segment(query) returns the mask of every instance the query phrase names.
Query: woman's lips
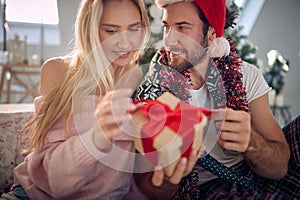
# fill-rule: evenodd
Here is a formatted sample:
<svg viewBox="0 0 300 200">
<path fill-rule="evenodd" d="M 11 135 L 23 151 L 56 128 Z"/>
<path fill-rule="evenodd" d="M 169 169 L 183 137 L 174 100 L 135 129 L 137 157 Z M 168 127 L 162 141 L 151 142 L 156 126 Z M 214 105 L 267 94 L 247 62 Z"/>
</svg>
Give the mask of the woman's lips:
<svg viewBox="0 0 300 200">
<path fill-rule="evenodd" d="M 127 58 L 129 56 L 130 52 L 131 51 L 114 51 L 114 52 L 117 56 L 119 58 Z"/>
</svg>

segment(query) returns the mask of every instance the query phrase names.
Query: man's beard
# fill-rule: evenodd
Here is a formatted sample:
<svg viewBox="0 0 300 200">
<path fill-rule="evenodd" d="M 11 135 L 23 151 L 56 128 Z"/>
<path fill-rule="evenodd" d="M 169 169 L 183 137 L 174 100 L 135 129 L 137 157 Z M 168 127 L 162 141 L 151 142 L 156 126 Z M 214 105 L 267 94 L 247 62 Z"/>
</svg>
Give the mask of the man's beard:
<svg viewBox="0 0 300 200">
<path fill-rule="evenodd" d="M 189 60 L 181 57 L 182 58 L 175 58 L 175 59 L 170 56 L 170 53 L 166 54 L 168 55 L 168 59 L 170 67 L 171 67 L 181 73 L 182 72 L 186 71 L 192 67 L 194 66 L 189 62 L 187 61 Z M 171 50 L 174 51 L 178 51 L 178 50 L 185 53 L 187 56 L 187 51 L 184 49 L 180 49 L 176 48 L 176 50 L 174 49 Z"/>
<path fill-rule="evenodd" d="M 181 73 L 182 72 L 184 72 L 201 62 L 203 58 L 206 53 L 206 49 L 202 46 L 208 47 L 206 39 L 205 41 L 203 41 L 201 45 L 199 44 L 198 43 L 191 54 L 189 54 L 187 50 L 183 48 L 171 48 L 167 50 L 169 52 L 167 53 L 169 65 L 176 70 Z M 188 56 L 186 57 L 188 58 L 175 58 L 175 59 L 170 56 L 170 51 L 177 52 L 181 52 Z"/>
</svg>

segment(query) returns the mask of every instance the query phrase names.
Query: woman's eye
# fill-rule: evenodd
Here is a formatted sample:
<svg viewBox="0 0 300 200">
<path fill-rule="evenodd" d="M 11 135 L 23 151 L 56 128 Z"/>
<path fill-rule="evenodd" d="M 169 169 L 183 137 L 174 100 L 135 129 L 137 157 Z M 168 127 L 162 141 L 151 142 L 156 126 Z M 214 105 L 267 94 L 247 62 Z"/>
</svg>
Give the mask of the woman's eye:
<svg viewBox="0 0 300 200">
<path fill-rule="evenodd" d="M 131 32 L 138 32 L 140 30 L 137 28 L 133 28 L 128 30 Z"/>
<path fill-rule="evenodd" d="M 140 28 L 132 28 L 128 30 L 131 32 L 138 32 L 142 29 Z"/>
<path fill-rule="evenodd" d="M 105 32 L 110 33 L 117 33 L 119 31 L 111 29 L 107 29 L 106 31 L 105 29 Z"/>
</svg>

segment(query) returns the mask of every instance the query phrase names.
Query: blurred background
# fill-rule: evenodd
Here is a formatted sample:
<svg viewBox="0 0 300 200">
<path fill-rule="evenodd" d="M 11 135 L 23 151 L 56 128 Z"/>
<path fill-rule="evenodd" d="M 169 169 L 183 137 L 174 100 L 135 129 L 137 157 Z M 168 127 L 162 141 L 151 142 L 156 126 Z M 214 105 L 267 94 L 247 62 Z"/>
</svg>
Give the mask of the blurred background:
<svg viewBox="0 0 300 200">
<path fill-rule="evenodd" d="M 1 96 L 0 103 L 32 103 L 34 97 L 39 95 L 38 90 L 39 72 L 41 64 L 47 59 L 56 56 L 64 55 L 69 52 L 72 47 L 71 42 L 76 13 L 81 0 L 1 0 L 1 11 L 0 48 Z M 273 111 L 283 123 L 287 119 L 293 118 L 300 114 L 300 77 L 300 0 L 258 0 L 254 1 L 246 0 L 231 1 L 230 7 L 237 10 L 240 15 L 235 28 L 227 31 L 226 35 L 236 42 L 238 53 L 243 59 L 257 66 L 265 77 L 269 85 L 274 89 L 270 94 L 270 105 Z M 161 46 L 162 30 L 160 22 L 162 11 L 156 7 L 153 0 L 145 0 L 152 26 L 152 37 L 140 63 L 148 63 L 156 48 Z"/>
</svg>

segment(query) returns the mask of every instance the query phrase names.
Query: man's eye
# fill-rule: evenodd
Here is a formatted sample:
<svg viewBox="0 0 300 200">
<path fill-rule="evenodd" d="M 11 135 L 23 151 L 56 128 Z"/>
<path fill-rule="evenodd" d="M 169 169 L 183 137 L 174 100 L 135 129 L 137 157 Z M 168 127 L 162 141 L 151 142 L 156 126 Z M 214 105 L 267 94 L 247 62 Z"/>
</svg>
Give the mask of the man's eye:
<svg viewBox="0 0 300 200">
<path fill-rule="evenodd" d="M 171 29 L 170 28 L 170 26 L 164 25 L 164 29 L 167 30 Z"/>
<path fill-rule="evenodd" d="M 179 26 L 178 29 L 181 30 L 186 30 L 190 27 L 184 26 Z"/>
</svg>

